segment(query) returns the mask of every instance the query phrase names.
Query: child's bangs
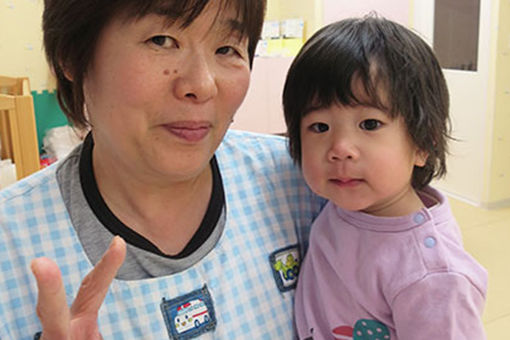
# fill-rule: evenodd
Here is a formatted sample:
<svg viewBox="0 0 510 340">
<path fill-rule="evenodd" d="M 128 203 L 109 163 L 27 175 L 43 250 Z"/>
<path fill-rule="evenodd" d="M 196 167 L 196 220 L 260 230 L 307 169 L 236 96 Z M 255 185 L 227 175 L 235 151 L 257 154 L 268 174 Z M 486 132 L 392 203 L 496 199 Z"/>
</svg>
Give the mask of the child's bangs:
<svg viewBox="0 0 510 340">
<path fill-rule="evenodd" d="M 310 90 L 309 95 L 301 99 L 304 101 L 305 113 L 310 111 L 328 107 L 332 105 L 347 106 L 357 106 L 359 105 L 373 107 L 383 111 L 391 111 L 386 90 L 387 87 L 377 73 L 371 72 L 366 69 L 370 68 L 370 64 L 364 65 L 358 63 L 351 65 L 345 65 L 344 70 L 340 70 L 340 67 L 332 65 L 330 70 L 325 74 L 328 74 L 327 79 L 311 79 L 309 84 Z"/>
</svg>

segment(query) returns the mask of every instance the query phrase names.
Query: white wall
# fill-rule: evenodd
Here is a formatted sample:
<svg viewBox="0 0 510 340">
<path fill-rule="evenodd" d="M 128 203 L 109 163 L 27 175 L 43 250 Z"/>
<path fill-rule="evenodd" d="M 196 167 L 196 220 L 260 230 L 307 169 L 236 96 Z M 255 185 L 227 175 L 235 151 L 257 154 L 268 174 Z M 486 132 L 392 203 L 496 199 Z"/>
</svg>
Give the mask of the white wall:
<svg viewBox="0 0 510 340">
<path fill-rule="evenodd" d="M 481 0 L 478 60 L 478 70 L 474 72 L 470 71 L 444 70 L 450 93 L 450 110 L 453 126 L 453 134 L 459 141 L 450 143 L 451 154 L 447 161 L 448 173 L 446 179 L 435 182 L 437 186 L 455 196 L 476 205 L 483 205 L 486 198 L 486 186 L 485 179 L 488 173 L 487 162 L 489 149 L 488 145 L 491 134 L 492 106 L 490 93 L 494 92 L 490 82 L 491 48 L 491 5 L 493 1 L 489 0 Z M 434 11 L 433 0 L 414 0 L 412 27 L 432 44 Z"/>
</svg>

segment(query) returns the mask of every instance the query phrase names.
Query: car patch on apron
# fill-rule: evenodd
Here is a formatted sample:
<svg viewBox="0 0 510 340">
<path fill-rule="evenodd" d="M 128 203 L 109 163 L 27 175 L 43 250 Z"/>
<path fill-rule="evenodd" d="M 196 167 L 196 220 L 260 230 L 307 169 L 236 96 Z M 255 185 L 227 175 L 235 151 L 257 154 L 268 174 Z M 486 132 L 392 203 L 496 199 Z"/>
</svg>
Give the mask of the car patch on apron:
<svg viewBox="0 0 510 340">
<path fill-rule="evenodd" d="M 297 283 L 297 279 L 301 262 L 300 257 L 299 249 L 297 245 L 292 245 L 276 251 L 271 254 L 269 258 L 272 270 L 278 289 L 282 292 L 288 291 L 294 289 Z"/>
<path fill-rule="evenodd" d="M 217 322 L 212 299 L 206 284 L 202 288 L 171 300 L 163 298 L 160 306 L 170 339 L 173 340 L 185 340 L 194 338 L 204 333 L 212 331 L 215 329 Z"/>
</svg>

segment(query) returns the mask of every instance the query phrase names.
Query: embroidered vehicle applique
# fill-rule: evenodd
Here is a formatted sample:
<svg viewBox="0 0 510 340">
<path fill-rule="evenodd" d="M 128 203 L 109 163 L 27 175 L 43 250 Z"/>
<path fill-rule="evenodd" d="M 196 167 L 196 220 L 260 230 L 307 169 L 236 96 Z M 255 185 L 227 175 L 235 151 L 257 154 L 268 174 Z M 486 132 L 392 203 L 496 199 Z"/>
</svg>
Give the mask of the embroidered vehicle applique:
<svg viewBox="0 0 510 340">
<path fill-rule="evenodd" d="M 199 328 L 201 324 L 207 323 L 210 318 L 209 313 L 207 307 L 204 302 L 200 299 L 195 299 L 185 303 L 177 308 L 177 314 L 174 318 L 175 327 L 178 333 L 182 333 L 190 329 L 195 328 Z"/>
<path fill-rule="evenodd" d="M 170 300 L 162 298 L 161 309 L 169 335 L 171 340 L 185 340 L 194 338 L 206 332 L 214 330 L 216 326 L 216 319 L 212 300 L 206 285 L 200 289 L 174 299 Z"/>
<path fill-rule="evenodd" d="M 270 256 L 270 262 L 274 277 L 279 290 L 283 292 L 294 289 L 297 283 L 297 279 L 301 263 L 299 249 L 297 245 L 293 245 L 273 252 Z"/>
</svg>

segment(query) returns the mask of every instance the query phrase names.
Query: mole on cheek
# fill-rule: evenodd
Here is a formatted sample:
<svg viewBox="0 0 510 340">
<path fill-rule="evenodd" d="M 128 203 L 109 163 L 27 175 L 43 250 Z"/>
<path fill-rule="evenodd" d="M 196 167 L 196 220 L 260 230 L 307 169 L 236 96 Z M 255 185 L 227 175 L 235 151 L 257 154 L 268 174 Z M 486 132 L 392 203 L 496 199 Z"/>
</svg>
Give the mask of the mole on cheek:
<svg viewBox="0 0 510 340">
<path fill-rule="evenodd" d="M 165 69 L 163 73 L 165 74 L 163 75 L 169 75 L 170 73 L 171 72 L 167 69 Z"/>
<path fill-rule="evenodd" d="M 176 74 L 178 73 L 177 69 L 174 69 L 173 73 Z"/>
</svg>

